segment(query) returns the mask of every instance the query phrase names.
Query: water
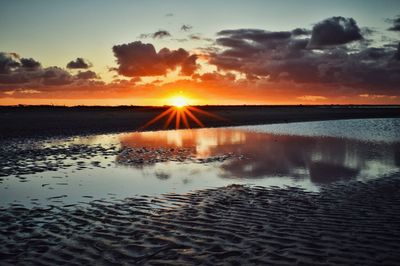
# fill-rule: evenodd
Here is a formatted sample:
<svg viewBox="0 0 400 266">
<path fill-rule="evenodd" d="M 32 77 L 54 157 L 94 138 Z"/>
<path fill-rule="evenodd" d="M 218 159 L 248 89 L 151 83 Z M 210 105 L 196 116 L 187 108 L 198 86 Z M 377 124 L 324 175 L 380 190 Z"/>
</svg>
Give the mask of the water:
<svg viewBox="0 0 400 266">
<path fill-rule="evenodd" d="M 393 142 L 399 141 L 400 137 L 400 119 L 396 118 L 388 119 L 361 119 L 339 120 L 326 121 L 308 122 L 289 123 L 283 124 L 261 125 L 248 127 L 244 126 L 239 128 L 247 129 L 251 131 L 264 132 L 283 135 L 290 135 L 313 136 L 319 137 L 324 136 L 353 139 L 376 142 L 376 141 Z"/>
<path fill-rule="evenodd" d="M 138 195 L 159 195 L 165 193 L 184 193 L 193 190 L 239 184 L 266 186 L 294 186 L 317 192 L 322 186 L 335 182 L 347 182 L 353 180 L 366 181 L 399 173 L 400 165 L 400 119 L 365 119 L 359 120 L 329 121 L 221 128 L 163 131 L 101 135 L 63 139 L 53 139 L 37 142 L 27 142 L 2 143 L 0 189 L 0 206 L 4 207 L 12 205 L 36 206 L 78 204 L 96 199 L 117 200 Z"/>
</svg>

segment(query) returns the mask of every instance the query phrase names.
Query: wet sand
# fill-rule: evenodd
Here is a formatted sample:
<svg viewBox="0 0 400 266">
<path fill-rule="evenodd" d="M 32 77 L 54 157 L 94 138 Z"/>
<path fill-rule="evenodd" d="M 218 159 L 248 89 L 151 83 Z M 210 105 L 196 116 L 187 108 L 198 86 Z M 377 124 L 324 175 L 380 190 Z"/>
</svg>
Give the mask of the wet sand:
<svg viewBox="0 0 400 266">
<path fill-rule="evenodd" d="M 324 187 L 320 193 L 306 191 L 296 188 L 274 188 L 250 187 L 235 185 L 220 188 L 196 191 L 188 194 L 170 194 L 155 198 L 143 196 L 112 202 L 96 200 L 89 203 L 72 206 L 27 209 L 23 207 L 4 208 L 0 212 L 0 261 L 2 265 L 61 265 L 65 264 L 72 265 L 227 265 L 398 265 L 400 258 L 400 175 L 365 182 L 339 183 Z"/>
<path fill-rule="evenodd" d="M 2 106 L 0 110 L 0 138 L 51 136 L 66 136 L 83 134 L 108 133 L 138 130 L 154 117 L 168 109 L 168 107 L 52 107 L 47 106 L 7 107 Z M 223 118 L 222 120 L 213 118 L 200 113 L 195 114 L 207 127 L 249 125 L 276 123 L 341 119 L 374 118 L 381 118 L 400 117 L 400 106 L 202 106 L 198 108 Z M 165 121 L 161 121 L 150 126 L 146 130 L 162 129 Z M 197 127 L 195 123 L 191 122 L 190 127 Z M 175 123 L 171 123 L 170 129 L 175 127 Z"/>
<path fill-rule="evenodd" d="M 400 260 L 400 174 L 396 174 L 369 181 L 346 180 L 324 185 L 319 192 L 312 192 L 293 187 L 283 188 L 233 185 L 225 187 L 194 191 L 186 194 L 167 194 L 159 197 L 139 196 L 123 199 L 98 199 L 88 196 L 76 203 L 67 205 L 62 201 L 66 194 L 49 197 L 45 206 L 28 208 L 22 204 L 16 203 L 0 209 L 0 265 L 223 265 L 397 265 Z M 90 145 L 61 142 L 51 146 L 52 139 L 39 141 L 23 137 L 82 133 L 94 133 L 103 116 L 101 109 L 97 118 L 92 109 L 81 119 L 78 112 L 71 116 L 64 109 L 47 121 L 49 113 L 45 111 L 39 120 L 36 114 L 31 117 L 33 122 L 28 124 L 29 116 L 24 120 L 8 124 L 9 132 L 3 137 L 22 137 L 16 140 L 5 140 L 0 148 L 0 184 L 12 174 L 22 182 L 28 182 L 26 175 L 47 171 L 57 172 L 75 166 L 77 171 L 88 167 L 107 167 L 97 157 L 115 157 L 115 163 L 125 166 L 136 167 L 171 161 L 199 163 L 234 161 L 238 165 L 251 161 L 247 156 L 227 150 L 217 156 L 213 154 L 204 158 L 196 158 L 191 147 L 181 148 L 161 147 L 142 144 L 138 147 L 112 144 L 108 145 Z M 297 109 L 292 109 L 292 119 L 333 119 L 334 115 L 325 117 L 320 113 L 314 117 L 309 110 L 297 116 L 293 114 Z M 387 112 L 360 111 L 359 116 L 396 116 L 398 110 L 388 108 Z M 330 179 L 334 169 L 319 164 L 310 169 Z M 42 125 L 47 132 L 37 136 L 36 128 Z M 272 123 L 278 116 L 267 117 L 264 111 L 260 115 Z M 15 131 L 24 122 L 27 130 L 19 133 Z M 50 127 L 50 119 L 60 119 L 60 123 Z M 245 113 L 243 123 L 254 123 Z M 94 124 L 84 125 L 85 119 L 95 119 Z M 68 185 L 66 176 L 56 185 Z M 79 125 L 72 130 L 64 131 L 75 122 Z M 346 116 L 340 118 L 352 118 L 346 110 Z M 110 125 L 105 118 L 106 131 Z M 115 123 L 121 123 L 116 114 Z M 53 178 L 63 178 L 58 174 Z M 168 178 L 161 175 L 159 179 Z M 276 165 L 273 160 L 269 164 Z M 249 154 L 255 154 L 253 149 Z"/>
</svg>

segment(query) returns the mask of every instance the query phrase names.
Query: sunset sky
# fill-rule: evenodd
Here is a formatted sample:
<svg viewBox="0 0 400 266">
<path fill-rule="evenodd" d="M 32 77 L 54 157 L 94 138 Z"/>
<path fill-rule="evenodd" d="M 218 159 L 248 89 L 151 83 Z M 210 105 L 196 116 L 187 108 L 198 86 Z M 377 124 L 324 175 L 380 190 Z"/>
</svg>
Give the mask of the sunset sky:
<svg viewBox="0 0 400 266">
<path fill-rule="evenodd" d="M 171 104 L 171 98 L 185 97 L 190 105 L 214 104 L 400 104 L 400 0 L 325 1 L 321 0 L 295 1 L 154 1 L 98 1 L 81 0 L 59 1 L 49 0 L 25 1 L 1 0 L 0 5 L 0 105 L 30 104 L 81 105 L 162 105 Z"/>
</svg>

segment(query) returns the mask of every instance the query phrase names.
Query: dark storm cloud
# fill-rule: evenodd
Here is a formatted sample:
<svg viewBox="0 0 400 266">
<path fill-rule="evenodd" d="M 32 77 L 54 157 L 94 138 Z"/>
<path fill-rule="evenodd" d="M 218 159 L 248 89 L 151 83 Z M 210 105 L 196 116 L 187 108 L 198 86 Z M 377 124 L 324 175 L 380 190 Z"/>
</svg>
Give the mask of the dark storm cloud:
<svg viewBox="0 0 400 266">
<path fill-rule="evenodd" d="M 354 20 L 340 17 L 333 17 L 316 24 L 310 36 L 310 30 L 297 28 L 291 31 L 272 32 L 259 29 L 248 29 L 226 30 L 220 31 L 215 42 L 217 49 L 211 49 L 208 53 L 209 63 L 217 66 L 219 70 L 240 72 L 254 80 L 264 79 L 271 82 L 286 81 L 292 81 L 298 84 L 321 84 L 353 88 L 366 88 L 370 91 L 388 94 L 399 94 L 398 87 L 400 83 L 400 47 L 391 45 L 380 47 L 368 47 L 369 43 L 349 48 L 345 44 L 362 39 L 359 28 Z M 312 49 L 317 45 L 326 49 Z M 323 29 L 327 30 L 323 34 L 319 33 Z"/>
<path fill-rule="evenodd" d="M 313 27 L 312 32 L 310 43 L 310 47 L 319 47 L 335 45 L 340 45 L 363 39 L 362 38 L 361 32 L 355 20 L 351 18 L 346 18 L 339 16 L 326 19 L 318 23 Z"/>
<path fill-rule="evenodd" d="M 400 31 L 400 16 L 398 16 L 394 19 L 390 19 L 387 21 L 393 23 L 393 27 L 392 25 L 389 29 L 388 27 L 388 30 L 393 31 Z"/>
<path fill-rule="evenodd" d="M 152 44 L 146 44 L 139 41 L 120 45 L 114 45 L 113 50 L 114 54 L 117 59 L 118 66 L 115 70 L 121 75 L 130 77 L 139 76 L 152 76 L 165 75 L 170 70 L 174 70 L 180 66 L 181 68 L 181 74 L 186 75 L 191 75 L 195 71 L 197 67 L 195 68 L 197 56 L 191 55 L 185 50 L 181 48 L 174 50 L 169 50 L 168 48 L 164 48 L 157 52 Z"/>
<path fill-rule="evenodd" d="M 180 29 L 182 31 L 186 31 L 184 32 L 190 31 L 193 27 L 192 26 L 187 24 L 183 24 Z"/>
<path fill-rule="evenodd" d="M 82 58 L 76 58 L 76 60 L 70 61 L 67 65 L 66 67 L 70 69 L 86 69 L 91 67 L 92 66 L 91 63 L 86 60 Z"/>
</svg>

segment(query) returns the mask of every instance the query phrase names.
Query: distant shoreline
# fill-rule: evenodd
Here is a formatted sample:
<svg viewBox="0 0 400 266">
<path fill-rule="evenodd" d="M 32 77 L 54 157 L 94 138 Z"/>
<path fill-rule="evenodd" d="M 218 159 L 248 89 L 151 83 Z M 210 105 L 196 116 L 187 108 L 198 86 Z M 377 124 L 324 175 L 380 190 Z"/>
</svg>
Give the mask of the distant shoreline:
<svg viewBox="0 0 400 266">
<path fill-rule="evenodd" d="M 0 138 L 4 139 L 26 137 L 41 137 L 68 136 L 88 134 L 115 133 L 119 132 L 143 130 L 163 130 L 164 119 L 144 129 L 142 127 L 149 121 L 164 111 L 168 110 L 169 106 L 157 107 L 129 106 L 77 106 L 73 107 L 55 106 L 0 106 Z M 201 114 L 195 114 L 203 123 L 205 127 L 214 127 L 248 125 L 330 120 L 345 119 L 380 118 L 393 118 L 400 117 L 400 105 L 306 105 L 286 106 L 237 105 L 235 106 L 198 106 L 201 110 L 225 118 L 220 120 Z M 191 120 L 190 126 L 194 128 L 199 127 Z M 175 124 L 171 123 L 167 129 L 175 129 Z"/>
<path fill-rule="evenodd" d="M 390 108 L 400 108 L 400 104 L 306 104 L 288 105 L 283 104 L 277 105 L 259 104 L 236 104 L 234 105 L 192 105 L 198 107 L 247 107 L 266 107 L 271 108 L 278 107 L 288 107 L 292 108 L 303 107 L 336 107 L 359 108 L 371 107 Z M 165 108 L 172 107 L 169 105 L 153 105 L 155 106 L 147 105 L 70 105 L 72 106 L 64 105 L 35 105 L 19 104 L 17 105 L 0 105 L 0 110 L 4 108 L 6 109 L 11 108 L 34 108 L 32 109 L 41 108 L 87 108 L 91 109 L 96 108 L 103 108 L 107 109 L 120 108 Z"/>
</svg>

